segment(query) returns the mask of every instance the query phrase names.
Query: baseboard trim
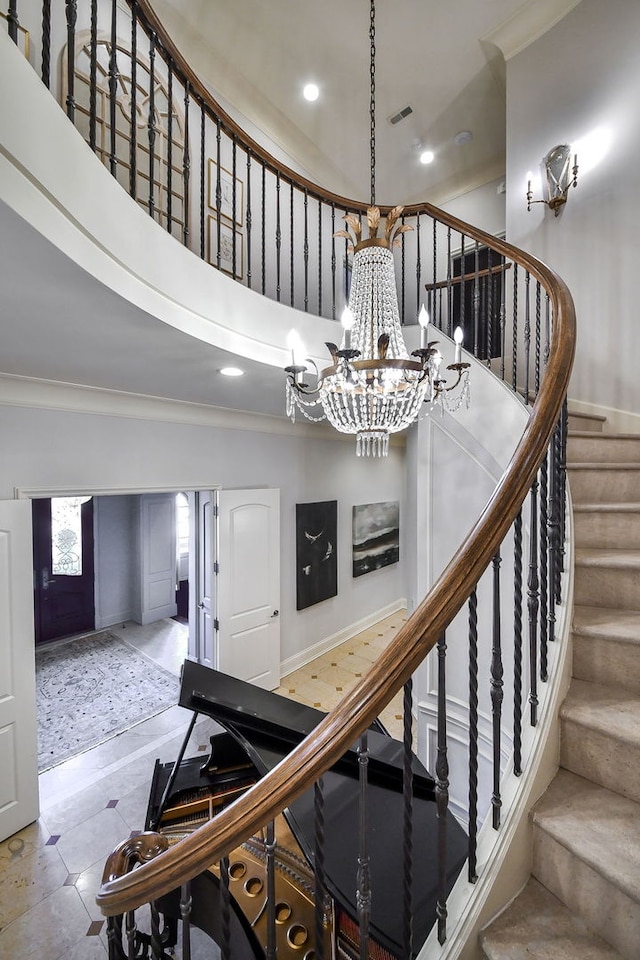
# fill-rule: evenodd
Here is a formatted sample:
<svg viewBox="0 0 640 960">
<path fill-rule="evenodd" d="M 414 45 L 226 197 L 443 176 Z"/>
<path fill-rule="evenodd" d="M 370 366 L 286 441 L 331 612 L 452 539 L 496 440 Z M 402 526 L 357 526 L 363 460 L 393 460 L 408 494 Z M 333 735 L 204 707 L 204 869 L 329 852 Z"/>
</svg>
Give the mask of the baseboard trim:
<svg viewBox="0 0 640 960">
<path fill-rule="evenodd" d="M 407 606 L 406 598 L 401 598 L 388 604 L 384 607 L 366 616 L 293 656 L 281 661 L 281 677 L 284 677 L 314 660 L 361 632 L 369 628 L 389 616 L 401 610 L 405 610 Z"/>
</svg>

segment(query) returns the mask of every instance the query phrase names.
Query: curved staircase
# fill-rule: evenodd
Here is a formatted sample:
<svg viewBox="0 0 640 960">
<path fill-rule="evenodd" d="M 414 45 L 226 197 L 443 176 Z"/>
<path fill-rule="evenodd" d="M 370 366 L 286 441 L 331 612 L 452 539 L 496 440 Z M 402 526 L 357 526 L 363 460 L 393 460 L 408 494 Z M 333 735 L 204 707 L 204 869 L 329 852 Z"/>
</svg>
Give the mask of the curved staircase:
<svg viewBox="0 0 640 960">
<path fill-rule="evenodd" d="M 482 948 L 488 960 L 638 960 L 640 953 L 640 436 L 601 433 L 602 422 L 594 421 L 569 435 L 568 467 L 573 503 L 576 546 L 573 633 L 573 680 L 561 712 L 560 771 L 533 811 L 533 875 L 522 893 L 481 935 Z"/>
</svg>

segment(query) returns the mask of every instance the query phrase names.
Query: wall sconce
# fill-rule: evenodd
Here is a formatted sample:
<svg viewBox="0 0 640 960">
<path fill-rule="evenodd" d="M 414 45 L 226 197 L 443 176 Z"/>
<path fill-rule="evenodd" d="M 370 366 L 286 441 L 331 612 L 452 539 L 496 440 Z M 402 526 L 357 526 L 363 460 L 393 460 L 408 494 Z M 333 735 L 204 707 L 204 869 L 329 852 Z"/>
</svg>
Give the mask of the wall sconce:
<svg viewBox="0 0 640 960">
<path fill-rule="evenodd" d="M 546 177 L 548 199 L 533 200 L 530 179 L 527 188 L 527 210 L 530 211 L 532 203 L 544 203 L 552 209 L 557 218 L 560 208 L 566 203 L 568 191 L 572 184 L 576 188 L 578 171 L 577 154 L 574 155 L 573 169 L 570 168 L 571 148 L 567 143 L 553 147 L 542 161 Z"/>
</svg>

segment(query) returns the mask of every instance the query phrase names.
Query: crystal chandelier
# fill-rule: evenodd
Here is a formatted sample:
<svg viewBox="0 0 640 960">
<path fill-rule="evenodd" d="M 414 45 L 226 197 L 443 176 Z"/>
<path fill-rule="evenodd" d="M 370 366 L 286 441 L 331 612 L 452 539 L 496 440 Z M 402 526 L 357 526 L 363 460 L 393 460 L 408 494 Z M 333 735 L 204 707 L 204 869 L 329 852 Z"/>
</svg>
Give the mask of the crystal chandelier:
<svg viewBox="0 0 640 960">
<path fill-rule="evenodd" d="M 342 316 L 343 335 L 340 346 L 327 342 L 332 364 L 320 372 L 312 361 L 302 362 L 296 355 L 296 344 L 291 342 L 292 364 L 286 367 L 286 410 L 293 422 L 298 409 L 311 421 L 328 420 L 336 430 L 356 436 L 356 455 L 387 456 L 390 434 L 404 430 L 416 420 L 425 403 L 451 409 L 447 394 L 460 388 L 456 405 L 469 400 L 469 364 L 461 362 L 462 331 L 456 330 L 454 363 L 447 367 L 458 379 L 449 387 L 440 372 L 442 358 L 435 341 L 426 342 L 427 315 L 424 306 L 420 312 L 421 346 L 409 356 L 401 330 L 392 249 L 401 243 L 401 235 L 413 228 L 400 222 L 403 206 L 396 206 L 387 216 L 385 225 L 375 202 L 375 0 L 371 0 L 370 32 L 371 52 L 370 74 L 371 78 L 371 203 L 367 212 L 368 238 L 363 238 L 360 217 L 348 213 L 344 218 L 350 230 L 338 231 L 334 236 L 347 238 L 354 255 L 348 306 Z M 305 375 L 311 372 L 314 383 L 305 383 Z"/>
</svg>

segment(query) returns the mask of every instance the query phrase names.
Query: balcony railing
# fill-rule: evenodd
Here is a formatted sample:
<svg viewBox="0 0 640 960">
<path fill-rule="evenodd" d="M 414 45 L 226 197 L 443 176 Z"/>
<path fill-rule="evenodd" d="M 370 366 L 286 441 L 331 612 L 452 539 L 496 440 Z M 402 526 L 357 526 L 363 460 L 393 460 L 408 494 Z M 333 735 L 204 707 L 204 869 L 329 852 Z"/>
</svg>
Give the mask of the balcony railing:
<svg viewBox="0 0 640 960">
<path fill-rule="evenodd" d="M 188 957 L 192 881 L 211 867 L 218 878 L 222 957 L 232 957 L 228 857 L 257 833 L 273 852 L 273 821 L 305 791 L 314 791 L 319 842 L 312 860 L 318 932 L 326 925 L 322 838 L 331 825 L 324 822 L 324 775 L 358 741 L 362 807 L 355 935 L 361 957 L 377 955 L 369 933 L 377 905 L 367 868 L 372 840 L 366 827 L 368 728 L 397 692 L 404 690 L 404 802 L 410 812 L 414 791 L 411 761 L 414 732 L 412 676 L 430 651 L 437 648 L 438 703 L 435 796 L 437 815 L 437 940 L 446 941 L 448 920 L 447 831 L 449 772 L 447 725 L 447 630 L 459 611 L 466 609 L 468 631 L 465 669 L 468 675 L 467 883 L 480 883 L 487 864 L 478 859 L 480 831 L 498 834 L 509 814 L 503 802 L 505 777 L 526 774 L 529 733 L 538 725 L 541 688 L 549 681 L 550 647 L 558 638 L 557 615 L 564 601 L 566 392 L 575 344 L 575 310 L 565 285 L 550 269 L 513 246 L 424 203 L 405 209 L 404 220 L 415 228 L 403 237 L 399 267 L 400 311 L 412 323 L 424 301 L 435 324 L 449 334 L 458 323 L 464 328 L 466 346 L 533 408 L 521 441 L 475 527 L 392 643 L 361 682 L 279 766 L 208 823 L 170 848 L 160 833 L 127 842 L 109 862 L 97 901 L 108 919 L 111 957 L 137 956 L 146 948 L 154 958 L 166 957 L 158 905 L 160 898 L 180 888 L 183 957 Z M 367 206 L 329 193 L 278 162 L 259 144 L 247 136 L 215 102 L 166 35 L 146 0 L 131 0 L 128 10 L 115 0 L 33 4 L 13 1 L 5 12 L 7 29 L 87 142 L 131 197 L 170 235 L 229 276 L 274 299 L 321 316 L 336 317 L 345 301 L 351 267 L 345 241 L 333 238 L 346 212 L 362 213 Z M 397 956 L 417 956 L 423 945 L 414 938 L 412 861 L 422 846 L 409 813 L 396 830 L 403 843 L 404 875 L 389 882 L 403 884 L 404 934 Z M 492 755 L 490 801 L 485 806 L 478 787 L 479 701 L 490 702 Z M 145 938 L 136 925 L 133 911 L 151 903 L 151 933 Z M 320 933 L 314 938 L 313 955 L 322 960 L 326 946 Z M 276 912 L 269 909 L 269 945 L 275 943 Z M 478 655 L 483 636 L 491 652 L 488 664 Z M 266 864 L 273 879 L 274 856 Z"/>
</svg>

